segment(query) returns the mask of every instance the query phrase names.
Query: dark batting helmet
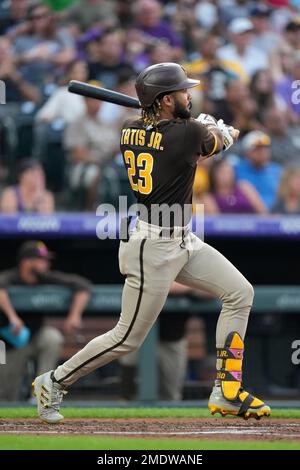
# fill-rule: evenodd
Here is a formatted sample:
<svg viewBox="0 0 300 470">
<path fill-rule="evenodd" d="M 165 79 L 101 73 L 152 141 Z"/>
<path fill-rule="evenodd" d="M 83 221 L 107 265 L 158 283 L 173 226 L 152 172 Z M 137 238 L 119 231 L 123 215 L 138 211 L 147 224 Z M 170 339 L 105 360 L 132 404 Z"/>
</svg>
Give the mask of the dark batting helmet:
<svg viewBox="0 0 300 470">
<path fill-rule="evenodd" d="M 155 100 L 160 94 L 194 87 L 198 85 L 201 81 L 197 80 L 189 79 L 184 69 L 179 64 L 173 63 L 159 63 L 151 66 L 142 71 L 137 78 L 135 85 L 138 97 L 143 108 L 151 107 Z"/>
</svg>

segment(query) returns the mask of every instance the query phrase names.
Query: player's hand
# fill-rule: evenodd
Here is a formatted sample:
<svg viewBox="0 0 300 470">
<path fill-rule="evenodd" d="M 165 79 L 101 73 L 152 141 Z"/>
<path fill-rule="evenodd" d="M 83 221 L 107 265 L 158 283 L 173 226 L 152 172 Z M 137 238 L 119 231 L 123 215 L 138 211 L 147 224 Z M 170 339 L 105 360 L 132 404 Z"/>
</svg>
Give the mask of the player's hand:
<svg viewBox="0 0 300 470">
<path fill-rule="evenodd" d="M 202 124 L 206 126 L 212 126 L 210 125 L 217 126 L 217 122 L 215 118 L 208 114 L 202 113 L 195 119 L 198 121 Z"/>
<path fill-rule="evenodd" d="M 221 119 L 217 121 L 217 126 L 218 128 L 221 132 L 223 136 L 224 141 L 224 145 L 223 150 L 225 151 L 229 149 L 236 141 L 237 140 L 239 135 L 239 131 L 232 126 L 230 126 L 226 125 L 222 119 Z"/>
<path fill-rule="evenodd" d="M 10 322 L 13 327 L 12 330 L 13 335 L 17 336 L 20 332 L 24 325 L 24 323 L 21 318 L 17 315 L 16 315 L 10 319 Z"/>
<path fill-rule="evenodd" d="M 64 322 L 63 327 L 63 329 L 65 334 L 69 334 L 73 332 L 74 330 L 79 329 L 80 329 L 82 324 L 81 322 L 81 318 L 70 316 L 69 317 L 68 316 Z"/>
</svg>

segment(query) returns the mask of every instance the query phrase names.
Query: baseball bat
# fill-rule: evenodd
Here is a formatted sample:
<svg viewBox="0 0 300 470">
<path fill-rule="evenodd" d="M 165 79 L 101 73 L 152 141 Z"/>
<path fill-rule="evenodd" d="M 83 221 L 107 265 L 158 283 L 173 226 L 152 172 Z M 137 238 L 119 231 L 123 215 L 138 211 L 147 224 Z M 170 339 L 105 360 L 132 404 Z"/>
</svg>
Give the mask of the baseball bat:
<svg viewBox="0 0 300 470">
<path fill-rule="evenodd" d="M 68 88 L 69 92 L 81 95 L 87 97 L 108 102 L 127 107 L 139 109 L 141 107 L 138 99 L 129 96 L 118 92 L 103 88 L 88 84 L 80 81 L 73 80 L 69 82 Z"/>
<path fill-rule="evenodd" d="M 238 140 L 240 132 L 238 129 L 233 129 L 232 134 L 233 139 L 236 141 Z"/>
</svg>

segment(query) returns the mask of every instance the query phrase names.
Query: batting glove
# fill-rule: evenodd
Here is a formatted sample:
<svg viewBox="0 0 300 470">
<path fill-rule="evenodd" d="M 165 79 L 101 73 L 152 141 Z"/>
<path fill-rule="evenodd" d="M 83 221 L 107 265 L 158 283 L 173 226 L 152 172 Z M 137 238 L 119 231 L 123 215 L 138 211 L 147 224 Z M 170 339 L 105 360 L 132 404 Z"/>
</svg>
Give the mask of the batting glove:
<svg viewBox="0 0 300 470">
<path fill-rule="evenodd" d="M 195 119 L 204 125 L 206 126 L 211 125 L 216 126 L 217 124 L 217 123 L 216 119 L 212 116 L 208 114 L 202 113 Z"/>
<path fill-rule="evenodd" d="M 222 119 L 221 119 L 217 121 L 217 126 L 218 128 L 221 132 L 223 136 L 224 145 L 223 148 L 224 151 L 228 150 L 233 144 L 234 143 L 234 139 L 231 133 L 234 129 L 232 126 L 227 126 Z"/>
</svg>

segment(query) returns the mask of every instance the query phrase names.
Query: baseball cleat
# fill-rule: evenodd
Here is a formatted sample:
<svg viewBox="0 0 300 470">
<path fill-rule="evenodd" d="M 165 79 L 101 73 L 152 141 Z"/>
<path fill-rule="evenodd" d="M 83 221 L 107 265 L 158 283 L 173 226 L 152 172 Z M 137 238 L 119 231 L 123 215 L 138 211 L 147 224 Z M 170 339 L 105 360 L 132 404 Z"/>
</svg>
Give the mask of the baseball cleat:
<svg viewBox="0 0 300 470">
<path fill-rule="evenodd" d="M 234 331 L 229 333 L 226 339 L 224 347 L 217 349 L 217 368 L 218 366 L 216 381 L 209 400 L 208 406 L 212 414 L 219 413 L 223 416 L 230 415 L 242 417 L 247 420 L 252 416 L 258 420 L 265 416 L 270 416 L 271 412 L 270 407 L 266 405 L 263 401 L 253 396 L 242 387 L 242 365 L 244 350 L 244 342 L 239 333 Z"/>
<path fill-rule="evenodd" d="M 241 387 L 237 396 L 234 400 L 229 400 L 224 397 L 220 386 L 215 386 L 213 389 L 209 399 L 208 407 L 212 415 L 218 413 L 222 416 L 231 415 L 241 417 L 246 420 L 252 417 L 258 420 L 265 416 L 268 417 L 271 413 L 271 408 L 259 399 L 251 395 Z"/>
<path fill-rule="evenodd" d="M 37 377 L 32 384 L 34 396 L 37 398 L 37 406 L 38 414 L 41 420 L 45 422 L 50 424 L 54 424 L 61 423 L 64 418 L 59 412 L 60 404 L 64 396 L 67 392 L 61 385 L 56 382 L 52 380 L 51 375 L 53 371 L 50 371 Z"/>
</svg>

